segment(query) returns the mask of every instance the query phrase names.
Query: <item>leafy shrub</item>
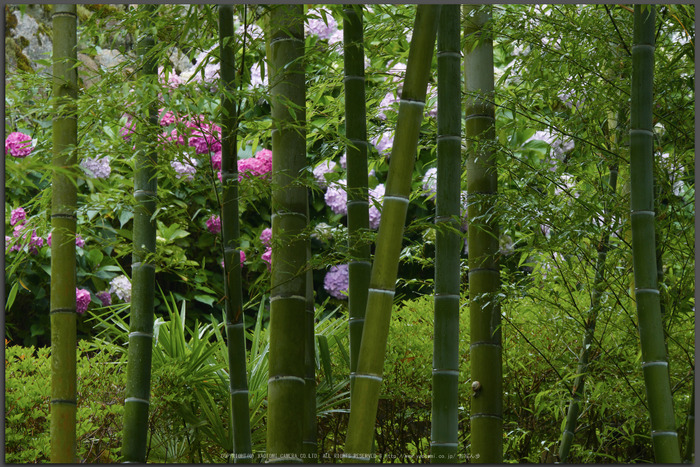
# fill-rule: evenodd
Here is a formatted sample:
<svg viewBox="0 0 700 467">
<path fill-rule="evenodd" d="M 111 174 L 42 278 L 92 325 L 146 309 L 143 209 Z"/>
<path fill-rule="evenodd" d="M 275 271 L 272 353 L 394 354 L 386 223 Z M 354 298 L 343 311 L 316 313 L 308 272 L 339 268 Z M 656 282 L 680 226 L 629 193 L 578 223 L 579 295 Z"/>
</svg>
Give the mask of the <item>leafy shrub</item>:
<svg viewBox="0 0 700 467">
<path fill-rule="evenodd" d="M 50 432 L 51 362 L 48 348 L 37 349 L 12 345 L 8 346 L 6 341 L 5 439 L 6 461 L 10 463 L 48 462 L 50 450 Z M 82 462 L 117 462 L 121 440 L 121 426 L 125 381 L 124 362 L 119 359 L 119 355 L 81 341 L 78 347 L 77 373 L 78 383 L 77 436 L 77 457 Z"/>
</svg>

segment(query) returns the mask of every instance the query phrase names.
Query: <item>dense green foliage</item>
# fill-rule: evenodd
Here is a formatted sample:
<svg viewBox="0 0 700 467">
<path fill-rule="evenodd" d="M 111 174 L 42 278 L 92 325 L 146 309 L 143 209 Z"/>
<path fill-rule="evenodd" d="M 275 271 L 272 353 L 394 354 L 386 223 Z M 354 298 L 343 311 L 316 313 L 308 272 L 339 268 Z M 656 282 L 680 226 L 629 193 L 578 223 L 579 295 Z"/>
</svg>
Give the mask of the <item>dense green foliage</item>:
<svg viewBox="0 0 700 467">
<path fill-rule="evenodd" d="M 597 283 L 596 266 L 602 234 L 610 234 L 584 393 L 569 462 L 650 462 L 653 456 L 634 301 L 629 210 L 629 112 L 633 10 L 624 5 L 499 5 L 493 11 L 498 197 L 501 330 L 503 338 L 503 459 L 507 462 L 555 461 Z M 164 118 L 160 130 L 197 140 L 196 130 L 217 132 L 201 124 L 218 124 L 220 88 L 206 77 L 218 63 L 217 8 L 203 5 L 159 5 L 154 20 L 161 83 L 138 80 L 133 44 L 145 17 L 139 8 L 79 6 L 79 161 L 109 156 L 109 177 L 90 176 L 78 168 L 77 232 L 85 243 L 76 244 L 77 287 L 91 292 L 88 311 L 78 315 L 78 458 L 87 461 L 118 461 L 122 425 L 125 355 L 117 346 L 98 343 L 102 337 L 124 346 L 128 300 L 112 291 L 112 307 L 103 308 L 99 296 L 119 276 L 131 277 L 135 135 L 123 138 L 130 117 L 138 134 L 146 124 L 135 115 L 157 95 L 160 119 L 170 110 L 182 120 Z M 157 284 L 166 292 L 155 299 L 156 329 L 185 329 L 183 340 L 194 346 L 196 321 L 203 336 L 196 345 L 215 365 L 193 368 L 185 361 L 194 347 L 165 352 L 163 340 L 154 345 L 149 461 L 224 461 L 229 452 L 228 385 L 201 375 L 228 374 L 223 329 L 209 318 L 222 316 L 224 289 L 220 238 L 207 224 L 219 211 L 221 186 L 211 151 L 169 141 L 158 145 L 158 201 L 155 215 Z M 7 73 L 5 131 L 29 134 L 33 150 L 23 158 L 6 153 L 5 227 L 6 353 L 6 453 L 9 462 L 47 460 L 48 440 L 49 249 L 52 137 L 50 96 L 44 75 L 25 68 Z M 676 430 L 684 453 L 694 372 L 695 262 L 694 5 L 657 6 L 653 122 L 653 164 L 657 266 Z M 329 268 L 348 263 L 347 216 L 331 207 L 325 195 L 348 176 L 339 163 L 348 143 L 345 137 L 342 39 L 307 34 L 304 43 L 307 129 L 304 183 L 308 186 L 310 240 L 317 319 L 329 318 L 317 325 L 318 443 L 322 462 L 338 462 L 347 431 L 348 311 L 342 292 L 323 287 Z M 411 183 L 375 436 L 380 460 L 424 462 L 429 453 L 435 232 L 435 198 L 426 174 L 436 167 L 435 56 Z M 389 157 L 377 137 L 396 128 L 398 105 L 394 101 L 403 80 L 415 10 L 413 5 L 371 5 L 363 10 L 367 119 L 370 219 L 381 210 L 382 196 L 374 196 L 387 180 Z M 263 175 L 242 178 L 239 187 L 244 322 L 246 326 L 253 451 L 261 457 L 265 450 L 266 350 L 269 316 L 270 274 L 262 232 L 271 225 L 271 179 Z M 235 61 L 245 84 L 233 96 L 241 106 L 237 147 L 240 160 L 253 161 L 262 149 L 270 149 L 272 121 L 267 86 L 251 83 L 268 78 L 264 37 L 251 26 L 265 27 L 266 6 L 234 6 Z M 466 250 L 461 250 L 459 406 L 459 456 L 469 457 L 471 397 Z M 343 25 L 342 5 L 306 8 L 307 21 Z M 331 187 L 325 187 L 311 172 L 327 160 L 338 164 L 321 178 Z M 617 190 L 607 191 L 609 167 L 619 164 Z M 620 111 L 617 142 L 611 136 L 609 117 Z M 93 65 L 108 49 L 114 56 L 111 66 Z M 24 208 L 27 220 L 14 223 L 13 210 Z M 465 219 L 461 218 L 460 242 L 468 243 Z M 101 322 L 124 327 L 107 335 Z M 368 243 L 376 240 L 376 228 L 363 233 Z M 196 172 L 177 172 L 194 159 Z M 11 6 L 5 13 L 21 15 L 25 8 Z M 249 23 L 250 34 L 239 34 L 242 23 Z M 463 168 L 461 190 L 467 189 Z"/>
</svg>

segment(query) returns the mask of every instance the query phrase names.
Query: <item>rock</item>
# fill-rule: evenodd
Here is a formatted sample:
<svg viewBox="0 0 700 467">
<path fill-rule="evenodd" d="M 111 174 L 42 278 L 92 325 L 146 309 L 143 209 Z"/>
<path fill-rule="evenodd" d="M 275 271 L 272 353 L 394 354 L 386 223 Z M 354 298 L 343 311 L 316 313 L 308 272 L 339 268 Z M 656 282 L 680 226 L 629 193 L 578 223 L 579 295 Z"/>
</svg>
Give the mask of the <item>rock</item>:
<svg viewBox="0 0 700 467">
<path fill-rule="evenodd" d="M 40 59 L 47 60 L 51 60 L 52 46 L 52 42 L 50 36 L 45 32 L 49 32 L 45 26 L 40 24 L 28 11 L 25 15 L 18 11 L 9 13 L 14 17 L 14 21 L 8 21 L 8 30 L 11 23 L 16 25 L 5 33 L 10 35 L 6 43 L 6 55 L 10 68 L 14 67 L 26 70 L 27 66 L 33 71 L 49 73 L 46 67 L 35 62 Z M 36 9 L 33 9 L 36 15 Z"/>
</svg>

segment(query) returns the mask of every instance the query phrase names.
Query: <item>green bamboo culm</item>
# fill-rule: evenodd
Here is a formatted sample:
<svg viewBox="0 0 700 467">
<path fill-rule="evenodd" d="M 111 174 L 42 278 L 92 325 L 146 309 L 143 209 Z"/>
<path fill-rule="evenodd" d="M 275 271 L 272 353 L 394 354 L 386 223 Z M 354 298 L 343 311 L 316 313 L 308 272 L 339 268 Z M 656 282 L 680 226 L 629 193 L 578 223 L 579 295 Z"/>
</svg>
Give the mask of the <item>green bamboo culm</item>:
<svg viewBox="0 0 700 467">
<path fill-rule="evenodd" d="M 345 130 L 348 141 L 346 148 L 348 201 L 347 202 L 347 216 L 349 251 L 351 257 L 348 268 L 349 275 L 348 304 L 349 313 L 350 369 L 351 392 L 353 386 L 363 327 L 371 269 L 370 256 L 370 244 L 363 233 L 369 229 L 367 138 L 364 57 L 364 43 L 362 5 L 345 5 L 343 25 L 345 108 Z"/>
<path fill-rule="evenodd" d="M 267 436 L 267 462 L 302 462 L 304 413 L 306 308 L 307 278 L 307 247 L 309 240 L 305 233 L 307 225 L 308 196 L 303 177 L 306 165 L 305 116 L 305 79 L 303 63 L 304 47 L 304 18 L 303 5 L 274 5 L 269 10 L 269 56 L 271 112 L 273 121 L 272 138 L 272 233 L 270 331 Z"/>
<path fill-rule="evenodd" d="M 52 15 L 53 31 L 53 90 L 54 98 L 53 147 L 52 206 L 51 217 L 52 229 L 51 262 L 50 313 L 51 337 L 51 414 L 50 429 L 51 463 L 77 463 L 76 450 L 77 375 L 76 370 L 77 336 L 76 329 L 76 257 L 75 244 L 77 196 L 75 167 L 77 162 L 77 35 L 76 28 L 77 18 L 75 5 L 56 4 Z"/>
<path fill-rule="evenodd" d="M 147 107 L 147 125 L 138 136 L 135 158 L 134 181 L 134 196 L 136 203 L 134 211 L 132 269 L 132 286 L 129 341 L 128 349 L 122 449 L 122 461 L 128 463 L 144 463 L 146 459 L 153 333 L 155 282 L 155 267 L 151 259 L 156 247 L 156 229 L 154 217 L 157 197 L 157 149 L 151 145 L 159 128 L 155 97 Z M 157 83 L 157 65 L 151 53 L 156 41 L 147 33 L 140 42 L 138 49 L 143 65 L 141 79 L 151 83 Z M 154 16 L 156 5 L 141 5 L 149 16 Z M 149 18 L 144 25 L 144 29 L 149 29 L 152 23 Z"/>
<path fill-rule="evenodd" d="M 560 463 L 566 463 L 573 440 L 585 386 L 585 379 L 587 375 L 590 354 L 594 341 L 595 326 L 601 305 L 601 296 L 605 288 L 605 265 L 609 248 L 610 228 L 606 227 L 606 231 L 602 233 L 598 248 L 591 302 L 586 318 L 583 341 L 573 387 L 572 397 L 569 404 L 565 426 L 563 430 L 559 450 Z M 614 118 L 614 113 L 610 111 L 608 121 L 612 150 L 619 153 L 618 124 L 621 114 Z M 618 163 L 611 164 L 607 185 L 605 185 L 607 198 L 612 199 L 616 193 L 618 174 Z M 610 208 L 605 206 L 604 225 L 609 226 L 611 219 Z"/>
<path fill-rule="evenodd" d="M 367 306 L 351 402 L 351 408 L 344 454 L 346 462 L 368 462 L 371 457 L 372 442 L 385 356 L 400 253 L 420 128 L 423 117 L 427 84 L 430 72 L 441 5 L 421 4 L 417 8 L 405 79 L 400 101 L 396 135 L 390 158 L 390 164 L 370 281 Z"/>
<path fill-rule="evenodd" d="M 313 270 L 309 267 L 306 272 L 306 301 L 305 324 L 304 379 L 305 383 L 304 388 L 304 414 L 303 437 L 303 462 L 308 463 L 319 463 L 318 454 L 316 406 L 316 376 L 315 372 L 316 366 L 315 341 L 315 305 L 313 283 Z M 311 256 L 310 242 L 307 246 L 307 263 L 310 262 Z"/>
<path fill-rule="evenodd" d="M 500 279 L 498 258 L 499 242 L 499 229 L 495 215 L 497 190 L 493 50 L 490 5 L 464 5 L 464 13 L 466 46 L 464 55 L 465 61 L 467 167 L 468 226 L 468 263 L 469 271 L 471 387 L 471 453 L 470 462 L 485 463 L 502 463 L 502 454 L 503 423 L 502 354 L 499 299 Z"/>
<path fill-rule="evenodd" d="M 662 463 L 677 463 L 681 461 L 678 439 L 676 430 L 663 327 L 660 310 L 660 300 L 658 287 L 655 245 L 653 170 L 653 84 L 655 37 L 655 7 L 651 5 L 634 5 L 634 34 L 632 52 L 630 154 L 631 219 L 633 264 L 635 285 L 635 296 L 642 353 L 642 365 L 651 423 L 651 433 L 655 462 Z"/>
<path fill-rule="evenodd" d="M 457 463 L 458 442 L 459 316 L 460 294 L 460 261 L 461 237 L 459 232 L 461 155 L 461 98 L 460 5 L 442 5 L 437 38 L 438 95 L 437 120 L 437 187 L 435 220 L 436 230 L 434 318 L 433 384 L 431 430 L 431 462 Z"/>
<path fill-rule="evenodd" d="M 250 463 L 252 458 L 252 452 L 246 358 L 245 331 L 242 313 L 242 283 L 238 194 L 237 141 L 238 114 L 234 94 L 237 87 L 236 80 L 233 23 L 233 7 L 229 5 L 220 5 L 218 11 L 219 18 L 220 64 L 222 85 L 221 106 L 222 146 L 222 204 L 221 208 L 222 238 L 226 290 L 225 313 L 229 368 L 230 410 L 232 433 L 233 459 L 235 463 Z"/>
<path fill-rule="evenodd" d="M 562 435 L 559 451 L 560 463 L 566 463 L 573 439 L 583 397 L 586 377 L 588 372 L 589 357 L 594 343 L 594 336 L 596 323 L 601 304 L 601 296 L 605 289 L 605 266 L 609 244 L 610 231 L 606 230 L 601 236 L 595 268 L 595 274 L 591 299 L 591 303 L 586 316 L 584 336 L 575 378 L 573 385 L 573 393 L 568 407 L 566 422 Z M 607 189 L 611 197 L 616 190 L 618 171 L 617 165 L 615 164 L 610 167 Z M 610 211 L 606 208 L 604 225 L 608 227 L 611 220 Z"/>
</svg>

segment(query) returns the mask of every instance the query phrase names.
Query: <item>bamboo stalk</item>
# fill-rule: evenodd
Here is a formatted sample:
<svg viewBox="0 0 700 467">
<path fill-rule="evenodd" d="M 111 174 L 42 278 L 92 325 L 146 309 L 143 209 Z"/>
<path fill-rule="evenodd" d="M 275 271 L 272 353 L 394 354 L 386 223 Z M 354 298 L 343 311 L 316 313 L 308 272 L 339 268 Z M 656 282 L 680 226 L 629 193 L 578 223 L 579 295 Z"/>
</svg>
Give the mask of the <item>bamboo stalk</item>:
<svg viewBox="0 0 700 467">
<path fill-rule="evenodd" d="M 364 325 L 353 392 L 351 396 L 351 408 L 344 455 L 347 462 L 366 462 L 370 461 L 375 420 L 379 396 L 400 252 L 420 128 L 423 117 L 427 84 L 430 72 L 440 9 L 440 5 L 422 4 L 417 6 L 413 35 L 407 65 L 406 76 L 400 102 L 395 142 L 392 151 L 384 201 L 371 274 Z"/>
<path fill-rule="evenodd" d="M 300 179 L 306 165 L 305 116 L 305 79 L 302 59 L 304 52 L 304 17 L 302 5 L 276 5 L 270 9 L 269 58 L 271 102 L 273 123 L 272 138 L 273 164 L 272 185 L 272 228 L 274 241 L 272 245 L 272 259 L 268 401 L 267 454 L 269 462 L 301 462 L 303 450 L 304 391 L 305 361 L 306 269 L 308 237 L 304 235 L 307 224 L 307 189 Z"/>
<path fill-rule="evenodd" d="M 158 128 L 157 108 L 154 100 L 147 108 L 148 126 L 144 131 L 135 156 L 134 185 L 134 197 L 136 201 L 133 230 L 132 277 L 132 289 L 127 370 L 126 394 L 124 410 L 124 425 L 122 451 L 123 462 L 145 462 L 147 449 L 148 413 L 149 409 L 153 330 L 153 318 L 155 287 L 155 266 L 151 261 L 151 256 L 155 253 L 156 241 L 156 229 L 155 222 L 152 218 L 155 211 L 157 196 L 157 152 L 151 141 L 157 138 L 149 138 Z M 151 53 L 155 43 L 154 38 L 147 34 L 139 45 L 139 52 L 143 61 L 142 79 L 155 83 L 157 78 L 157 65 Z M 143 6 L 151 16 L 155 14 L 155 4 Z M 150 19 L 144 25 L 147 30 L 151 25 Z"/>
<path fill-rule="evenodd" d="M 453 463 L 457 461 L 458 443 L 459 315 L 460 293 L 460 260 L 461 240 L 459 232 L 461 155 L 460 8 L 458 4 L 442 5 L 437 38 L 438 90 L 437 127 L 437 187 L 435 220 L 436 228 L 434 321 L 433 380 L 431 430 L 431 462 Z"/>
<path fill-rule="evenodd" d="M 655 34 L 655 6 L 634 6 L 634 38 L 632 51 L 630 162 L 632 249 L 638 322 L 642 352 L 642 366 L 651 421 L 651 435 L 656 463 L 677 463 L 681 461 L 674 414 L 659 297 L 655 247 L 653 176 L 653 81 Z"/>
<path fill-rule="evenodd" d="M 317 423 L 316 414 L 316 380 L 315 370 L 316 366 L 315 343 L 315 308 L 313 284 L 313 270 L 309 268 L 306 272 L 306 301 L 305 324 L 305 341 L 304 362 L 305 368 L 304 382 L 305 401 L 304 410 L 303 459 L 305 463 L 318 463 Z M 310 244 L 307 244 L 307 262 L 310 262 L 311 256 Z"/>
<path fill-rule="evenodd" d="M 472 383 L 471 418 L 471 462 L 486 463 L 502 463 L 503 447 L 502 354 L 499 299 L 500 279 L 498 258 L 499 240 L 498 224 L 494 214 L 497 191 L 497 180 L 494 97 L 493 58 L 493 45 L 491 37 L 491 6 L 464 5 L 464 13 L 466 24 L 464 33 L 467 43 L 465 52 L 466 119 L 468 215 L 469 222 L 468 235 L 470 318 L 470 350 Z"/>
<path fill-rule="evenodd" d="M 219 18 L 220 52 L 222 87 L 221 103 L 222 115 L 222 196 L 223 200 L 221 208 L 222 238 L 226 292 L 225 310 L 228 353 L 229 359 L 230 409 L 234 463 L 249 463 L 252 458 L 252 452 L 246 358 L 245 329 L 242 317 L 242 287 L 238 193 L 237 144 L 238 111 L 233 94 L 237 88 L 236 83 L 233 23 L 233 7 L 229 5 L 220 5 L 218 10 Z"/>
<path fill-rule="evenodd" d="M 77 35 L 76 28 L 77 18 L 75 5 L 56 4 L 52 15 L 53 31 L 53 89 L 54 97 L 53 142 L 52 210 L 51 219 L 52 226 L 50 308 L 51 338 L 51 416 L 50 429 L 51 463 L 77 463 L 76 446 L 77 379 L 76 366 L 76 350 L 77 342 L 76 319 L 76 258 L 75 245 L 77 196 L 75 167 L 77 162 Z"/>
<path fill-rule="evenodd" d="M 573 393 L 568 407 L 566 422 L 562 435 L 559 452 L 560 462 L 566 463 L 575 432 L 576 425 L 580 411 L 580 404 L 583 398 L 585 379 L 587 375 L 590 353 L 593 345 L 596 322 L 600 307 L 600 299 L 605 287 L 605 265 L 609 243 L 610 229 L 607 227 L 600 240 L 590 307 L 587 313 L 586 325 L 575 378 L 573 386 Z M 616 191 L 618 171 L 616 164 L 610 167 L 610 173 L 608 183 L 608 190 L 612 195 Z M 607 226 L 611 218 L 609 210 L 606 210 L 604 224 Z"/>
<path fill-rule="evenodd" d="M 361 5 L 346 5 L 343 29 L 344 41 L 344 68 L 346 136 L 349 142 L 346 147 L 348 199 L 347 203 L 348 243 L 351 259 L 349 263 L 349 295 L 348 299 L 350 348 L 350 377 L 352 390 L 362 334 L 371 268 L 370 255 L 370 243 L 363 239 L 362 232 L 369 229 L 368 179 L 364 60 L 363 18 Z"/>
</svg>

